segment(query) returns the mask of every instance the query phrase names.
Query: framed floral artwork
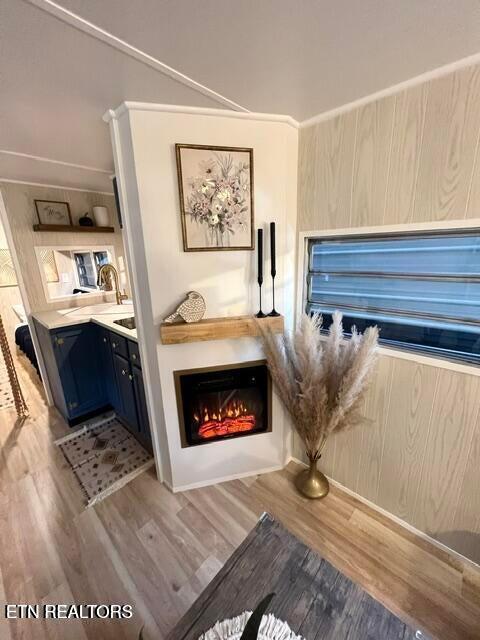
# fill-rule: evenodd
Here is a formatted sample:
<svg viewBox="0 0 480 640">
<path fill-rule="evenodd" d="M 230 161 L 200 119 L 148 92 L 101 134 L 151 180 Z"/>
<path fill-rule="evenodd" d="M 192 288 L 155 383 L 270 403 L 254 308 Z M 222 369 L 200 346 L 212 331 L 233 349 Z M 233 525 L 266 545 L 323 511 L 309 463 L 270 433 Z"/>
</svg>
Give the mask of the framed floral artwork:
<svg viewBox="0 0 480 640">
<path fill-rule="evenodd" d="M 253 175 L 253 149 L 197 145 L 175 144 L 184 251 L 251 250 L 254 248 Z"/>
</svg>

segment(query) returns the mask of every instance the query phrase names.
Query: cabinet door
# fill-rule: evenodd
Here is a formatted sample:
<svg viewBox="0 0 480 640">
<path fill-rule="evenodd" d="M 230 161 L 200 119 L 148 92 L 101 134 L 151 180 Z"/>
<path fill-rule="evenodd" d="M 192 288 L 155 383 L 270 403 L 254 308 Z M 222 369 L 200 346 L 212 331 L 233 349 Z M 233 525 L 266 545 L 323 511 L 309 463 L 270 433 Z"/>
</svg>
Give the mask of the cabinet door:
<svg viewBox="0 0 480 640">
<path fill-rule="evenodd" d="M 138 425 L 133 382 L 133 376 L 130 371 L 130 366 L 128 361 L 118 353 L 114 353 L 113 358 L 116 377 L 119 395 L 119 404 L 117 413 L 136 436 L 138 432 Z"/>
<path fill-rule="evenodd" d="M 112 349 L 111 344 L 111 336 L 109 331 L 99 327 L 99 345 L 103 369 L 103 375 L 105 386 L 107 400 L 114 410 L 118 412 L 120 407 L 119 396 L 115 374 Z"/>
<path fill-rule="evenodd" d="M 68 410 L 66 403 L 62 382 L 60 376 L 56 357 L 54 344 L 51 332 L 34 318 L 33 321 L 37 335 L 42 356 L 47 373 L 48 381 L 53 398 L 54 404 L 66 420 L 68 420 Z"/>
<path fill-rule="evenodd" d="M 149 451 L 152 451 L 152 443 L 145 394 L 142 371 L 139 367 L 132 365 L 132 371 L 135 397 L 137 410 L 138 424 L 138 438 Z"/>
<path fill-rule="evenodd" d="M 106 397 L 101 365 L 97 345 L 95 328 L 91 325 L 86 324 L 56 331 L 52 334 L 52 342 L 66 403 L 69 418 L 74 418 L 102 407 L 106 404 Z"/>
</svg>

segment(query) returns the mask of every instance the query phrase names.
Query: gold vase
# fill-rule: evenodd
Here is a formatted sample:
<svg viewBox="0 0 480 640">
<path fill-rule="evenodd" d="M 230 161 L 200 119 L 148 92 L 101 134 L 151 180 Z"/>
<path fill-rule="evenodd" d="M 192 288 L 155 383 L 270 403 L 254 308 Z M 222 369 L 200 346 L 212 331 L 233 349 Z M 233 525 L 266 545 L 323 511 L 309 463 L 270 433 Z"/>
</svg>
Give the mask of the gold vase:
<svg viewBox="0 0 480 640">
<path fill-rule="evenodd" d="M 309 460 L 309 468 L 301 471 L 296 477 L 295 484 L 298 491 L 303 495 L 311 499 L 318 499 L 323 498 L 329 493 L 329 482 L 325 475 L 317 469 L 317 460 Z"/>
</svg>

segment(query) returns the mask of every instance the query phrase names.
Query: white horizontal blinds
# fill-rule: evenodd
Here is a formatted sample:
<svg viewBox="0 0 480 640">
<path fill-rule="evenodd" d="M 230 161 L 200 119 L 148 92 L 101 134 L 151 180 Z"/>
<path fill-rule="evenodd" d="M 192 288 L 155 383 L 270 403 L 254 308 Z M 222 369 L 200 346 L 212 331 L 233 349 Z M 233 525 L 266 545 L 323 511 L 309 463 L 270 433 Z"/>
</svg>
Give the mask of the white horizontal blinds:
<svg viewBox="0 0 480 640">
<path fill-rule="evenodd" d="M 367 238 L 320 240 L 313 240 L 311 270 L 315 272 L 328 271 L 340 271 L 344 273 L 373 272 L 386 272 L 417 275 L 472 276 L 480 277 L 480 230 L 478 233 L 421 235 L 417 234 L 409 236 L 393 236 L 389 238 Z"/>
<path fill-rule="evenodd" d="M 467 331 L 478 331 L 480 316 L 480 237 L 480 233 L 421 235 L 322 240 L 311 241 L 309 263 L 308 290 L 308 308 L 330 314 L 337 308 L 350 317 L 413 325 L 446 328 L 460 326 Z"/>
</svg>

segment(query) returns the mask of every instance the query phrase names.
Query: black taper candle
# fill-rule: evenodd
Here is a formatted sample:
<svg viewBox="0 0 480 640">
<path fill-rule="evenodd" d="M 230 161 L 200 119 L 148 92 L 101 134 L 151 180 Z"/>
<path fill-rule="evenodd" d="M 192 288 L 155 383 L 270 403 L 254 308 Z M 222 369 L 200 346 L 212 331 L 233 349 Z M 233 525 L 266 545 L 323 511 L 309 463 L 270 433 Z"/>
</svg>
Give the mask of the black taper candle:
<svg viewBox="0 0 480 640">
<path fill-rule="evenodd" d="M 258 231 L 258 237 L 257 241 L 258 247 L 258 283 L 260 287 L 263 282 L 263 229 L 259 228 Z"/>
<path fill-rule="evenodd" d="M 259 228 L 257 232 L 257 247 L 258 267 L 257 280 L 259 287 L 259 310 L 255 317 L 260 318 L 266 317 L 262 310 L 262 301 L 261 297 L 263 280 L 263 229 Z"/>
<path fill-rule="evenodd" d="M 270 226 L 270 254 L 271 266 L 272 288 L 272 311 L 268 315 L 272 317 L 276 317 L 280 315 L 275 309 L 275 287 L 276 265 L 276 230 L 275 223 L 271 221 Z"/>
<path fill-rule="evenodd" d="M 271 269 L 271 275 L 274 279 L 276 275 L 276 250 L 275 227 L 275 223 L 271 221 L 270 226 L 270 247 Z"/>
</svg>

